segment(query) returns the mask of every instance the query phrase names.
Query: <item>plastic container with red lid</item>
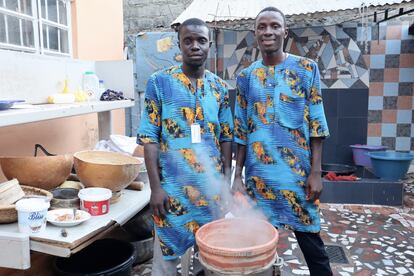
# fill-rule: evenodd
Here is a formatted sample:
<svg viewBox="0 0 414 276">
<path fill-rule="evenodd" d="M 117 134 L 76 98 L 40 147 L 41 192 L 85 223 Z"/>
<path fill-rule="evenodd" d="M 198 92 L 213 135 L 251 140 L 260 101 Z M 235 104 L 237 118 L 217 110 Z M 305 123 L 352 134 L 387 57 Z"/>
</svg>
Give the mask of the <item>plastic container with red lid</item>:
<svg viewBox="0 0 414 276">
<path fill-rule="evenodd" d="M 93 187 L 95 188 L 84 188 L 79 191 L 78 196 L 81 201 L 81 209 L 86 211 L 92 215 L 92 216 L 96 216 L 103 215 L 109 212 L 110 200 L 112 196 L 112 190 L 105 188 Z"/>
</svg>

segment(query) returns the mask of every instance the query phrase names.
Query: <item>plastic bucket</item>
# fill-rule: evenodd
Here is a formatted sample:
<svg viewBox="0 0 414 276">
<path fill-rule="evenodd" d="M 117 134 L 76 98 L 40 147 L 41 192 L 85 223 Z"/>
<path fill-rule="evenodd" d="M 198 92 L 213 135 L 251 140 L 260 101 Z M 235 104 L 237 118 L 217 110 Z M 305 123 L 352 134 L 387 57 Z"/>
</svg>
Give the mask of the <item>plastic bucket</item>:
<svg viewBox="0 0 414 276">
<path fill-rule="evenodd" d="M 103 215 L 109 212 L 110 199 L 112 196 L 112 191 L 106 188 L 86 188 L 79 191 L 78 196 L 81 201 L 81 209 L 89 212 L 92 216 L 96 216 Z"/>
<path fill-rule="evenodd" d="M 372 165 L 370 157 L 366 154 L 369 152 L 382 151 L 384 151 L 388 148 L 385 146 L 377 146 L 363 145 L 358 144 L 354 145 L 350 145 L 351 149 L 352 147 L 354 163 L 357 165 L 362 166 L 369 168 L 372 168 Z"/>
<path fill-rule="evenodd" d="M 414 158 L 413 154 L 398 152 L 372 152 L 367 154 L 371 157 L 371 159 L 373 166 L 374 174 L 382 179 L 389 180 L 398 180 L 404 177 L 408 170 L 410 166 L 411 162 Z"/>
<path fill-rule="evenodd" d="M 134 261 L 134 247 L 129 242 L 113 239 L 102 239 L 94 242 L 86 248 L 68 258 L 59 257 L 55 259 L 54 266 L 57 275 L 67 276 L 84 275 L 88 275 L 92 276 L 97 275 L 120 276 L 128 276 L 132 275 L 132 265 Z"/>
<path fill-rule="evenodd" d="M 38 233 L 42 231 L 46 228 L 46 223 L 47 211 L 51 204 L 46 200 L 42 198 L 25 198 L 27 199 L 22 199 L 16 202 L 16 208 L 18 215 L 18 227 L 20 232 L 29 234 Z"/>
</svg>

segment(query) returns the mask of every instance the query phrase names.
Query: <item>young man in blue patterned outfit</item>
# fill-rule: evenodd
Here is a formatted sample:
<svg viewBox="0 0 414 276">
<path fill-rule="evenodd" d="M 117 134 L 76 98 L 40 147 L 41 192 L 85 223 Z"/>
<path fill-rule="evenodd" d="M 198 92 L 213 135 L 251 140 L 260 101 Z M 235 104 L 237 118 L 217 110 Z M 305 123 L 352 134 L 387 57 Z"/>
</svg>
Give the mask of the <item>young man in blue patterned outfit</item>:
<svg viewBox="0 0 414 276">
<path fill-rule="evenodd" d="M 195 242 L 194 233 L 203 225 L 222 216 L 221 191 L 227 188 L 222 174 L 230 175 L 231 157 L 231 143 L 233 136 L 233 120 L 230 108 L 227 85 L 218 77 L 205 69 L 205 64 L 211 44 L 209 27 L 202 21 L 194 18 L 183 22 L 178 31 L 179 46 L 183 57 L 182 66 L 174 66 L 155 73 L 150 77 L 145 94 L 145 106 L 140 127 L 138 131 L 138 143 L 144 145 L 145 162 L 148 172 L 151 189 L 150 205 L 153 211 L 155 231 L 154 254 L 152 276 L 175 276 L 178 257 L 184 254 Z"/>
<path fill-rule="evenodd" d="M 317 64 L 309 59 L 288 54 L 283 51 L 283 42 L 287 35 L 286 21 L 283 13 L 274 7 L 263 9 L 257 16 L 255 23 L 255 34 L 263 59 L 255 62 L 241 72 L 237 79 L 237 97 L 234 123 L 235 127 L 234 131 L 235 141 L 238 145 L 235 178 L 233 189 L 245 191 L 255 201 L 257 206 L 275 227 L 293 230 L 307 262 L 311 275 L 319 276 L 332 275 L 332 273 L 322 239 L 319 234 L 320 226 L 318 199 L 322 190 L 321 165 L 322 140 L 330 135 L 324 113 L 320 88 L 320 79 Z M 246 184 L 242 183 L 242 169 L 245 165 Z"/>
</svg>

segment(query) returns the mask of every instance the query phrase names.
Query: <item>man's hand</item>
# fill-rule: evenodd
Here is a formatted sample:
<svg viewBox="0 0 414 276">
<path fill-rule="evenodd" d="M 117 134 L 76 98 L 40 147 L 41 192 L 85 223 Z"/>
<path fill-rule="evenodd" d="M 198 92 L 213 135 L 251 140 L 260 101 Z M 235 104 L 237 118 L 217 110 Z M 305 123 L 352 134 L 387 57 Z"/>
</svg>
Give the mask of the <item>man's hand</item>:
<svg viewBox="0 0 414 276">
<path fill-rule="evenodd" d="M 161 215 L 161 217 L 166 215 L 169 209 L 169 199 L 166 193 L 165 192 L 162 188 L 160 188 L 151 191 L 150 204 L 151 210 L 152 208 L 153 215 L 160 217 Z"/>
<path fill-rule="evenodd" d="M 311 172 L 307 180 L 306 193 L 306 200 L 314 202 L 315 201 L 319 198 L 322 192 L 323 187 L 322 183 L 321 174 L 320 172 Z"/>
</svg>

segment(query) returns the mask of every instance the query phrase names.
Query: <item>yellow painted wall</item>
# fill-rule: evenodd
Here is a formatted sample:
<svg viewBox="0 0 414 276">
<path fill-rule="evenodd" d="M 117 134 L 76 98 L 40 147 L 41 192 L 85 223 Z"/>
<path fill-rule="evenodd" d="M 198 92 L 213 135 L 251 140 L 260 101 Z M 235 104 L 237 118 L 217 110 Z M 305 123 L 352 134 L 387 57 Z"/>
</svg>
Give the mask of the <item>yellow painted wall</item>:
<svg viewBox="0 0 414 276">
<path fill-rule="evenodd" d="M 0 128 L 0 156 L 20 156 L 33 155 L 34 144 L 41 143 L 49 152 L 58 154 L 69 153 L 93 148 L 97 141 L 98 133 L 97 114 L 79 116 Z M 122 0 L 72 0 L 73 58 L 88 60 L 119 60 L 123 58 L 123 15 Z M 125 122 L 123 110 L 112 111 L 114 122 L 114 134 L 125 134 Z M 6 179 L 0 173 L 0 181 Z"/>
</svg>

